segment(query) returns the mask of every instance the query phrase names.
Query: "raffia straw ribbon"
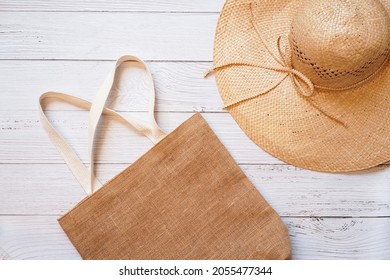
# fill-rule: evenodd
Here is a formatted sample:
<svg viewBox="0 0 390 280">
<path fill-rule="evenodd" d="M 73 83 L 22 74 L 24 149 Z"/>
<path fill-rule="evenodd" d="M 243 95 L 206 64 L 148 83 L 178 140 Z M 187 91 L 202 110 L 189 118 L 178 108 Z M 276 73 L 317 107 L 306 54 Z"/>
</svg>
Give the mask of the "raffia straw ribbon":
<svg viewBox="0 0 390 280">
<path fill-rule="evenodd" d="M 292 67 L 291 58 L 291 50 L 287 43 L 285 46 L 285 52 L 282 51 L 281 40 L 285 37 L 279 36 L 277 40 L 277 48 L 279 57 L 275 56 L 268 48 L 266 48 L 273 58 L 278 65 L 274 66 L 263 65 L 248 63 L 232 63 L 217 65 L 215 65 L 209 69 L 204 73 L 204 77 L 206 77 L 215 71 L 224 68 L 234 66 L 245 66 L 259 68 L 276 71 L 282 73 L 286 74 L 270 88 L 273 89 L 279 85 L 288 77 L 290 77 L 294 85 L 297 92 L 302 95 L 307 97 L 314 95 L 314 86 L 310 79 L 305 75 L 301 72 L 297 70 Z M 232 104 L 229 104 L 225 107 L 229 107 L 235 104 L 258 96 L 266 93 L 271 90 L 268 88 L 262 92 L 258 93 L 254 96 L 244 99 Z"/>
<path fill-rule="evenodd" d="M 253 99 L 259 96 L 267 93 L 278 87 L 286 78 L 290 78 L 295 88 L 297 93 L 304 97 L 310 97 L 314 95 L 316 86 L 313 83 L 306 75 L 292 67 L 292 55 L 287 36 L 279 36 L 277 39 L 277 55 L 270 49 L 260 34 L 256 26 L 253 13 L 252 4 L 250 4 L 250 8 L 251 18 L 250 22 L 256 33 L 266 50 L 271 56 L 276 63 L 275 65 L 260 65 L 262 64 L 235 62 L 215 65 L 209 69 L 204 74 L 205 78 L 217 70 L 234 66 L 244 66 L 258 68 L 275 71 L 281 73 L 286 73 L 279 80 L 267 87 L 262 91 L 258 92 L 251 96 L 229 103 L 225 104 L 224 110 L 225 109 L 242 102 Z M 345 127 L 346 126 L 343 122 L 323 111 L 313 100 L 306 98 L 303 99 L 311 105 L 311 106 L 336 123 Z M 282 51 L 283 48 L 282 43 L 284 43 L 284 51 Z"/>
</svg>

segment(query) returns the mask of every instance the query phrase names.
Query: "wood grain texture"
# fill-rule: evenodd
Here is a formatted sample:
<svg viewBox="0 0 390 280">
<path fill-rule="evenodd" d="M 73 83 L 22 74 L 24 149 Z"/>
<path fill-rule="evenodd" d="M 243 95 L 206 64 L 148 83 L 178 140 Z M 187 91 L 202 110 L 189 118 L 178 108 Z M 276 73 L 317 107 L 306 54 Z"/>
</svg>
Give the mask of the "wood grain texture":
<svg viewBox="0 0 390 280">
<path fill-rule="evenodd" d="M 301 219 L 303 218 L 283 218 L 289 230 L 292 245 L 293 259 L 390 259 L 390 240 L 389 236 L 390 224 L 390 218 L 369 218 L 371 219 L 347 218 L 343 219 L 313 218 Z"/>
<path fill-rule="evenodd" d="M 212 61 L 212 49 L 214 36 L 218 15 L 214 14 L 144 13 L 80 13 L 76 12 L 52 13 L 18 13 L 0 12 L 0 59 L 80 59 L 87 60 L 96 59 L 113 60 L 125 54 L 132 54 L 147 60 L 167 60 Z"/>
<path fill-rule="evenodd" d="M 0 252 L 2 251 L 7 259 L 80 259 L 80 257 L 57 222 L 57 217 L 53 216 L 42 217 L 36 216 L 0 216 Z"/>
<path fill-rule="evenodd" d="M 255 186 L 283 218 L 289 229 L 295 259 L 390 259 L 390 200 L 389 167 L 383 165 L 366 171 L 343 174 L 328 174 L 299 169 L 285 164 L 264 152 L 249 140 L 230 116 L 222 110 L 222 104 L 213 78 L 203 79 L 202 74 L 211 64 L 214 34 L 218 16 L 224 0 L 155 0 L 114 1 L 92 0 L 81 1 L 5 0 L 0 3 L 0 94 L 0 236 L 0 259 L 79 259 L 78 255 L 55 220 L 84 197 L 84 193 L 50 142 L 38 121 L 37 98 L 41 93 L 50 90 L 62 91 L 91 100 L 116 59 L 123 54 L 134 54 L 148 62 L 155 80 L 157 93 L 156 107 L 158 121 L 166 132 L 170 132 L 196 111 L 205 112 L 203 116 Z M 148 150 L 152 144 L 122 124 L 105 118 L 101 123 L 96 140 L 98 176 L 105 182 Z M 146 110 L 144 75 L 139 68 L 123 70 L 107 106 L 145 119 L 145 113 L 133 113 Z M 73 107 L 52 103 L 49 108 L 49 117 L 87 163 L 87 114 Z"/>
<path fill-rule="evenodd" d="M 288 227 L 291 240 L 294 259 L 390 259 L 390 242 L 388 235 L 390 228 L 390 218 L 372 218 L 368 219 L 352 218 L 297 218 L 285 217 L 284 221 Z M 56 216 L 0 216 L 0 249 L 7 254 L 9 258 L 18 259 L 81 259 L 58 224 Z"/>
<path fill-rule="evenodd" d="M 114 62 L 110 61 L 0 61 L 0 80 L 2 81 L 0 110 L 36 110 L 38 97 L 42 93 L 50 90 L 68 93 L 92 101 L 102 81 L 113 66 Z M 208 112 L 222 112 L 222 103 L 213 77 L 203 79 L 203 73 L 212 63 L 176 62 L 148 62 L 149 66 L 153 75 L 156 91 L 156 111 L 187 112 L 197 111 Z M 145 96 L 147 96 L 146 78 L 145 71 L 138 66 L 130 63 L 124 63 L 119 69 L 114 88 L 106 105 L 120 111 L 138 111 L 147 109 Z M 51 110 L 64 110 L 68 107 L 62 106 L 52 106 Z M 72 110 L 78 109 L 72 106 Z"/>
<path fill-rule="evenodd" d="M 300 216 L 304 217 L 317 216 L 352 217 L 367 217 L 390 216 L 390 168 L 382 166 L 369 171 L 352 174 L 335 174 L 321 173 L 300 169 L 286 165 L 244 165 L 240 167 L 260 192 L 281 216 Z M 82 189 L 65 164 L 2 164 L 0 170 L 1 183 L 0 188 L 2 194 L 0 198 L 0 214 L 9 215 L 13 214 L 22 215 L 62 215 L 83 199 L 85 195 Z M 127 167 L 129 164 L 99 164 L 96 169 L 97 175 L 102 182 L 106 182 Z"/>
<path fill-rule="evenodd" d="M 63 159 L 59 155 L 47 136 L 40 123 L 37 111 L 0 111 L 0 163 L 63 163 Z M 121 123 L 114 119 L 102 117 L 95 140 L 97 163 L 129 163 L 144 154 L 151 146 L 151 142 L 144 137 L 135 133 L 129 125 Z M 238 164 L 285 164 L 264 151 L 251 141 L 239 127 L 228 113 L 202 113 L 204 117 Z M 47 115 L 54 125 L 63 135 L 80 156 L 84 162 L 87 162 L 88 113 L 81 111 L 48 111 Z M 172 131 L 194 113 L 158 112 L 156 117 L 161 128 L 168 133 Z M 126 115 L 143 120 L 148 121 L 147 112 L 127 112 Z"/>
<path fill-rule="evenodd" d="M 0 150 L 0 163 L 64 163 L 41 126 L 37 111 L 0 111 L 0 129 L 1 133 Z M 100 133 L 96 134 L 97 162 L 108 163 L 128 163 L 145 153 L 151 146 L 151 142 L 115 120 L 108 118 L 104 118 L 99 127 Z M 260 149 L 246 137 L 228 113 L 215 114 L 205 113 L 203 115 L 222 142 L 239 163 L 282 163 Z M 83 160 L 87 161 L 87 112 L 77 111 L 49 111 L 47 115 L 51 120 L 56 128 L 63 134 L 70 144 L 79 154 Z M 170 132 L 194 113 L 172 113 L 162 112 L 156 114 L 158 123 L 164 131 Z M 147 113 L 143 112 L 127 113 L 127 115 L 147 120 Z M 30 140 L 26 144 L 26 139 Z"/>
<path fill-rule="evenodd" d="M 81 1 L 71 0 L 53 0 L 49 1 L 41 0 L 2 0 L 0 4 L 0 11 L 102 11 L 106 12 L 110 11 L 119 12 L 137 11 L 158 12 L 219 12 L 221 9 L 224 2 L 223 0 L 179 0 L 181 1 L 173 0 L 114 0 L 110 1 L 100 0 L 85 0 Z"/>
</svg>

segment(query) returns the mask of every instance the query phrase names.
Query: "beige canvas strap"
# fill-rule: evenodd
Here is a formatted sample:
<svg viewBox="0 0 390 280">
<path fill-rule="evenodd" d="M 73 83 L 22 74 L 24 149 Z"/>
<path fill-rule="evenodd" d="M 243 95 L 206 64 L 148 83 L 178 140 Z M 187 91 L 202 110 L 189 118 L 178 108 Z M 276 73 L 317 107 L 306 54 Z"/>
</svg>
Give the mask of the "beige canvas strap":
<svg viewBox="0 0 390 280">
<path fill-rule="evenodd" d="M 102 185 L 96 178 L 94 172 L 94 139 L 97 126 L 102 114 L 110 115 L 128 123 L 137 131 L 150 139 L 153 143 L 157 143 L 167 135 L 161 130 L 156 121 L 154 116 L 155 96 L 154 86 L 152 76 L 150 70 L 144 62 L 136 57 L 132 56 L 123 56 L 118 59 L 114 68 L 102 84 L 94 101 L 92 102 L 73 96 L 64 93 L 54 92 L 47 92 L 41 95 L 39 99 L 39 111 L 42 124 L 54 145 L 58 150 L 68 166 L 87 194 L 91 194 L 95 191 Z M 111 90 L 118 67 L 125 62 L 138 62 L 144 67 L 147 73 L 149 92 L 149 106 L 148 111 L 150 118 L 150 124 L 138 120 L 132 119 L 113 110 L 105 107 L 105 103 Z M 44 101 L 49 98 L 56 99 L 89 111 L 88 138 L 88 148 L 90 163 L 90 169 L 87 168 L 73 149 L 69 146 L 65 140 L 49 121 L 44 112 L 45 105 Z"/>
</svg>

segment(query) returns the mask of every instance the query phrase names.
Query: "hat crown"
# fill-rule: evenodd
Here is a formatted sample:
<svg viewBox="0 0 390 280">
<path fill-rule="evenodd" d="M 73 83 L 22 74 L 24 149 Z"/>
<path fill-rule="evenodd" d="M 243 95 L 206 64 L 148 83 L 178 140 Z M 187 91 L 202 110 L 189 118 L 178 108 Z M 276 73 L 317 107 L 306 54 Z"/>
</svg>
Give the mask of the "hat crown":
<svg viewBox="0 0 390 280">
<path fill-rule="evenodd" d="M 292 50 L 292 66 L 307 76 L 316 86 L 337 89 L 353 86 L 375 74 L 387 61 L 389 56 L 390 36 L 390 20 L 387 11 L 378 0 L 326 0 L 307 0 L 301 7 L 292 21 L 289 39 Z"/>
</svg>

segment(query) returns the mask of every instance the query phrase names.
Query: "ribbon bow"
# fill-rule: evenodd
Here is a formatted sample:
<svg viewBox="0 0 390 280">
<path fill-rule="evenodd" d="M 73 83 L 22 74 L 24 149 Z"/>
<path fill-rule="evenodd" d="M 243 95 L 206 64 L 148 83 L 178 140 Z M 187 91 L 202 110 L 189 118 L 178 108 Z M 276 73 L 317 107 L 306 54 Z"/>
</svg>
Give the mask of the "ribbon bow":
<svg viewBox="0 0 390 280">
<path fill-rule="evenodd" d="M 286 78 L 290 78 L 295 88 L 297 93 L 304 97 L 312 97 L 315 93 L 315 87 L 311 80 L 304 74 L 296 69 L 292 65 L 292 55 L 287 36 L 279 36 L 277 39 L 277 54 L 270 50 L 267 44 L 265 43 L 258 30 L 255 23 L 251 4 L 250 6 L 251 18 L 250 22 L 256 33 L 266 50 L 271 56 L 276 63 L 272 66 L 268 65 L 264 65 L 247 62 L 244 63 L 240 62 L 234 62 L 225 64 L 215 65 L 209 69 L 204 74 L 205 78 L 216 70 L 233 66 L 244 66 L 276 71 L 276 72 L 285 73 L 276 83 L 267 88 L 262 91 L 257 93 L 252 96 L 227 104 L 225 104 L 225 108 L 228 108 L 239 103 L 252 99 L 269 92 L 278 87 Z M 318 107 L 312 99 L 304 98 L 308 103 L 324 115 L 335 122 L 343 126 L 346 126 L 343 122 L 328 114 Z M 284 39 L 284 50 L 283 52 L 282 39 Z"/>
<path fill-rule="evenodd" d="M 290 77 L 292 82 L 295 87 L 296 91 L 300 94 L 307 97 L 314 95 L 315 91 L 314 85 L 308 77 L 301 72 L 296 69 L 292 68 L 291 55 L 291 50 L 287 42 L 285 45 L 285 52 L 282 51 L 282 38 L 288 38 L 286 37 L 279 36 L 277 40 L 277 47 L 279 58 L 264 44 L 268 52 L 274 60 L 278 65 L 272 66 L 255 64 L 253 63 L 244 63 L 236 62 L 225 64 L 219 65 L 215 65 L 209 69 L 205 72 L 204 77 L 206 77 L 216 70 L 228 67 L 235 66 L 245 66 L 265 69 L 267 70 L 271 70 L 286 74 L 270 88 L 273 89 L 279 85 L 288 77 Z M 266 89 L 265 91 L 258 93 L 254 96 L 239 101 L 236 103 L 240 102 L 257 97 L 258 96 L 267 93 L 271 89 Z M 233 106 L 235 104 L 229 104 L 227 107 Z"/>
<path fill-rule="evenodd" d="M 240 100 L 232 104 L 227 104 L 227 108 L 240 102 L 252 99 L 266 93 L 280 85 L 289 76 L 297 92 L 298 93 L 305 97 L 313 96 L 315 92 L 315 86 L 307 76 L 298 70 L 293 68 L 292 63 L 292 55 L 287 36 L 279 36 L 277 39 L 277 46 L 278 56 L 271 50 L 263 39 L 255 23 L 253 11 L 252 7 L 253 3 L 250 3 L 250 13 L 251 15 L 250 22 L 258 37 L 267 51 L 276 63 L 277 64 L 272 66 L 266 65 L 262 65 L 251 63 L 236 62 L 225 64 L 215 65 L 204 73 L 204 78 L 216 70 L 223 68 L 234 66 L 245 66 L 265 69 L 287 74 L 269 88 L 253 96 Z M 284 53 L 282 50 L 282 37 L 284 40 Z"/>
</svg>

